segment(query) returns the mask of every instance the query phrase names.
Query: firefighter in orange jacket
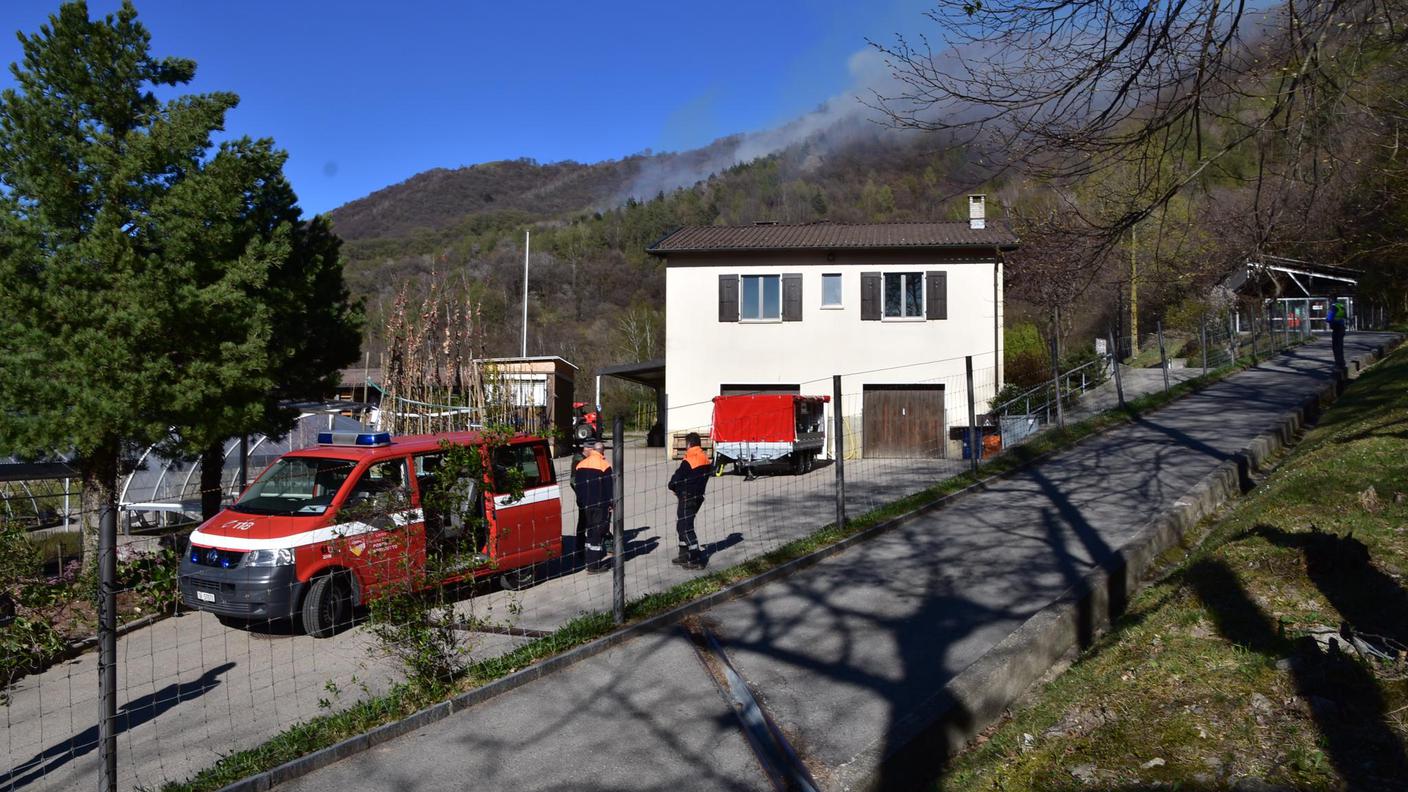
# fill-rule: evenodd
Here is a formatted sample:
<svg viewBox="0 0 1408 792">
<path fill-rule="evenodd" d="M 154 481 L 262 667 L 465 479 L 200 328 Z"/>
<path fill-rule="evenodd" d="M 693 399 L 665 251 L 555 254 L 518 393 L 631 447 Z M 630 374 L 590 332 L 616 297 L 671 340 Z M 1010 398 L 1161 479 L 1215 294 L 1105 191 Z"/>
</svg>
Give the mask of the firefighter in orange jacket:
<svg viewBox="0 0 1408 792">
<path fill-rule="evenodd" d="M 691 432 L 686 437 L 686 452 L 680 466 L 669 481 L 668 488 L 677 496 L 677 528 L 679 551 L 677 558 L 671 562 L 689 569 L 703 569 L 708 561 L 698 543 L 695 528 L 695 518 L 702 504 L 707 485 L 712 475 L 712 462 L 702 448 L 699 433 Z"/>
<path fill-rule="evenodd" d="M 612 467 L 604 455 L 604 444 L 597 442 L 584 448 L 584 458 L 574 467 L 572 483 L 579 505 L 579 513 L 586 517 L 585 544 L 585 566 L 588 574 L 596 574 L 609 571 L 610 567 L 601 562 L 605 554 L 604 539 L 608 532 L 610 513 L 614 497 Z"/>
</svg>

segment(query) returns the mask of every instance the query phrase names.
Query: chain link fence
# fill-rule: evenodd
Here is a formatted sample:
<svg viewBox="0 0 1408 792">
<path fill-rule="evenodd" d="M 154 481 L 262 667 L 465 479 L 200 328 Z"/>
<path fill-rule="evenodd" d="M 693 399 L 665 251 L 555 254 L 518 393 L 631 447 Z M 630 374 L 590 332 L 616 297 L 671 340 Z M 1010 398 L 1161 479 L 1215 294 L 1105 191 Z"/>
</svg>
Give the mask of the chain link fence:
<svg viewBox="0 0 1408 792">
<path fill-rule="evenodd" d="M 392 445 L 344 453 L 326 444 L 306 453 L 296 466 L 268 470 L 242 495 L 241 506 L 204 526 L 163 524 L 113 534 L 111 666 L 99 664 L 99 593 L 84 570 L 77 526 L 86 518 L 71 482 L 11 483 L 3 500 L 5 603 L 0 608 L 4 702 L 0 709 L 0 790 L 86 790 L 107 769 L 123 789 L 152 788 L 188 778 L 229 754 L 258 746 L 283 731 L 417 682 L 439 660 L 455 671 L 507 654 L 593 613 L 622 617 L 624 604 L 761 556 L 963 473 L 1051 428 L 1235 363 L 1260 358 L 1308 338 L 1308 330 L 1269 320 L 1241 329 L 1221 316 L 1209 317 L 1197 334 L 1165 332 L 1133 341 L 1106 336 L 1104 352 L 1034 388 L 999 391 L 1000 375 L 991 357 L 917 363 L 913 372 L 827 374 L 800 385 L 800 396 L 759 395 L 759 403 L 788 405 L 767 419 L 671 426 L 666 448 L 646 447 L 642 433 L 608 437 L 612 508 L 584 515 L 573 490 L 573 458 L 553 458 L 547 444 L 515 441 L 485 451 L 485 468 L 466 497 L 483 520 L 457 521 L 428 495 L 446 469 L 443 448 Z M 671 480 L 681 469 L 680 445 L 694 431 L 710 457 L 706 489 L 688 537 Z M 602 575 L 588 569 L 589 522 L 609 513 Z M 402 497 L 395 507 L 350 518 L 358 498 Z M 100 671 L 112 681 L 105 729 L 100 725 Z M 705 569 L 678 563 L 696 541 Z M 671 405 L 671 414 L 723 413 L 700 405 Z M 378 607 L 391 600 L 422 603 L 408 612 Z M 407 598 L 430 581 L 450 584 Z M 420 621 L 409 631 L 395 620 Z"/>
</svg>

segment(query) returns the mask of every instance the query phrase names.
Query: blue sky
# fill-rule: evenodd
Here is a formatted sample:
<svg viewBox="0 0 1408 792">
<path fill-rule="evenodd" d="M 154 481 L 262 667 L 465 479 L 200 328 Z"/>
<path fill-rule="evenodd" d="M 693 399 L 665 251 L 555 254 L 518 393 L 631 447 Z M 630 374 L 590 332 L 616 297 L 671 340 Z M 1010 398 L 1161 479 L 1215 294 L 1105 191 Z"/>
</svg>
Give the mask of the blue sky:
<svg viewBox="0 0 1408 792">
<path fill-rule="evenodd" d="M 921 15 L 931 0 L 807 0 L 684 2 L 454 2 L 450 0 L 137 0 L 140 18 L 151 32 L 154 53 L 194 58 L 200 67 L 190 91 L 234 90 L 243 102 L 227 121 L 230 133 L 271 137 L 291 154 L 286 170 L 306 211 L 325 211 L 424 170 L 520 157 L 591 162 L 639 152 L 690 149 L 727 134 L 773 128 L 855 88 L 849 61 L 871 39 L 889 41 L 897 31 L 913 35 L 929 27 Z M 34 32 L 58 6 L 58 0 L 0 0 L 0 60 L 9 65 L 21 56 L 13 31 Z M 89 0 L 91 15 L 110 13 L 121 0 Z M 7 68 L 0 87 L 13 84 Z"/>
</svg>

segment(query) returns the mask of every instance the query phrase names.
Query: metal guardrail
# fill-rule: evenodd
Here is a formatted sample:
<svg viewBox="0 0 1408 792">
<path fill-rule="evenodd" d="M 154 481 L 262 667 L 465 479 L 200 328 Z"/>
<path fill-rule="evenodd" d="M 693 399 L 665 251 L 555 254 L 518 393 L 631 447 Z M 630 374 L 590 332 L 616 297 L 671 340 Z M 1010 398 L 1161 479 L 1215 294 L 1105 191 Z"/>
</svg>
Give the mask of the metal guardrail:
<svg viewBox="0 0 1408 792">
<path fill-rule="evenodd" d="M 1033 387 L 989 410 L 991 415 L 1007 417 L 1013 415 L 1030 415 L 1048 412 L 1054 403 L 1051 393 L 1053 384 L 1049 381 Z M 1094 375 L 1095 367 L 1106 369 L 1113 363 L 1112 355 L 1104 355 L 1059 375 L 1056 380 L 1062 384 L 1060 396 L 1083 395 L 1093 382 L 1097 379 Z M 1023 409 L 1015 414 L 1009 407 L 1019 402 L 1023 402 Z M 1042 399 L 1035 412 L 1031 409 L 1034 396 Z M 1078 374 L 1080 383 L 1078 388 L 1073 390 L 1072 382 Z"/>
</svg>

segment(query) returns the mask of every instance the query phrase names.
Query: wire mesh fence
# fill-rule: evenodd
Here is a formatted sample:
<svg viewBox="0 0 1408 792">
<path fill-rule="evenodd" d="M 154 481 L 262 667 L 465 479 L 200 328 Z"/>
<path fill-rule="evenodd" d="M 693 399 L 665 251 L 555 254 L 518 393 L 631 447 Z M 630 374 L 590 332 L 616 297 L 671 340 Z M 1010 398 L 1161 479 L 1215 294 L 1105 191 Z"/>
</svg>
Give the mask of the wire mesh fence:
<svg viewBox="0 0 1408 792">
<path fill-rule="evenodd" d="M 114 735 L 117 787 L 152 788 L 187 778 L 231 753 L 255 747 L 284 730 L 412 683 L 448 682 L 474 662 L 500 657 L 589 613 L 619 613 L 621 602 L 668 591 L 705 573 L 761 557 L 841 519 L 883 507 L 961 473 L 1055 425 L 1170 387 L 1178 381 L 1304 340 L 1307 330 L 1269 321 L 1240 329 L 1224 317 L 1211 317 L 1197 330 L 1151 338 L 1114 339 L 1102 353 L 1031 389 L 1004 389 L 994 358 L 953 359 L 922 369 L 931 376 L 824 375 L 801 385 L 799 394 L 735 395 L 755 403 L 727 420 L 716 403 L 707 406 L 716 419 L 670 428 L 665 448 L 646 446 L 643 433 L 609 436 L 597 471 L 609 464 L 609 500 L 574 470 L 578 457 L 554 457 L 548 440 L 455 434 L 453 444 L 476 449 L 483 464 L 471 477 L 455 473 L 440 437 L 363 445 L 317 445 L 282 455 L 222 514 L 200 526 L 161 525 L 117 537 L 115 713 L 100 736 L 96 599 L 76 527 L 92 520 L 71 488 L 31 486 L 4 517 L 6 591 L 0 755 L 0 790 L 89 788 L 106 760 L 101 736 Z M 696 469 L 681 459 L 691 432 L 708 458 L 702 501 L 681 506 L 679 478 Z M 458 487 L 467 520 L 431 496 Z M 669 414 L 699 414 L 701 405 L 673 405 Z"/>
</svg>

